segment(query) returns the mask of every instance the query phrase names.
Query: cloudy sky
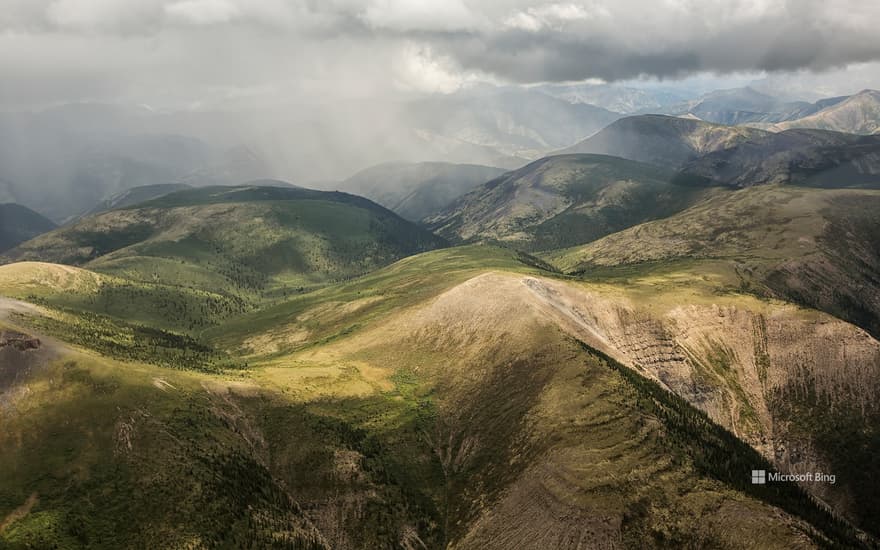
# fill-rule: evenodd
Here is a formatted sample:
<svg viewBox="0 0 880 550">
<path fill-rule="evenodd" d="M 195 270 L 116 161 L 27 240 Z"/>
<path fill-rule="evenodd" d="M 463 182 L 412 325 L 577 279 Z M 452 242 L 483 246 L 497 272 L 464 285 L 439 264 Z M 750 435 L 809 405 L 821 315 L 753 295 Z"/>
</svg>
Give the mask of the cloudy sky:
<svg viewBox="0 0 880 550">
<path fill-rule="evenodd" d="M 825 86 L 829 92 L 850 92 L 846 87 L 864 87 L 879 75 L 880 39 L 875 23 L 880 20 L 880 1 L 863 0 L 585 0 L 571 2 L 499 0 L 0 0 L 0 105 L 6 109 L 71 101 L 130 101 L 162 106 L 199 106 L 232 101 L 268 101 L 301 97 L 366 98 L 396 94 L 447 93 L 476 82 L 515 84 L 580 81 L 676 80 L 713 74 L 732 78 L 773 77 Z"/>
</svg>

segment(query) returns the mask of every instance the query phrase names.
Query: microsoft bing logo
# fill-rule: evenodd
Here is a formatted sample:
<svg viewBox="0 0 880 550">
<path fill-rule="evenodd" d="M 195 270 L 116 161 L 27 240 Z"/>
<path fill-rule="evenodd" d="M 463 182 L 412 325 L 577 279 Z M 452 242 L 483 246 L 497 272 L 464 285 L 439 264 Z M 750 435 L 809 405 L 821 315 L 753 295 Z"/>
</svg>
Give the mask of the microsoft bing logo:
<svg viewBox="0 0 880 550">
<path fill-rule="evenodd" d="M 766 484 L 766 470 L 751 470 L 751 484 Z"/>
</svg>

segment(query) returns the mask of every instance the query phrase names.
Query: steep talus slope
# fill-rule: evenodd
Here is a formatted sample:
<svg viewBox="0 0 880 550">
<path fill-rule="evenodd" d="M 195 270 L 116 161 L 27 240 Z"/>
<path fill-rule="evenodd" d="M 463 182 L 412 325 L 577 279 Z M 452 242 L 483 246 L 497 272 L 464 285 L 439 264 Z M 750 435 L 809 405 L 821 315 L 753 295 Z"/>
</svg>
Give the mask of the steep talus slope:
<svg viewBox="0 0 880 550">
<path fill-rule="evenodd" d="M 600 155 L 559 155 L 545 158 L 503 175 L 460 198 L 443 213 L 426 220 L 429 227 L 452 241 L 495 240 L 510 243 L 526 250 L 544 250 L 588 242 L 646 220 L 667 216 L 688 206 L 704 194 L 699 189 L 669 184 L 673 174 L 660 168 L 615 157 Z"/>
<path fill-rule="evenodd" d="M 0 253 L 12 248 L 34 237 L 52 230 L 57 226 L 48 219 L 24 206 L 12 203 L 0 204 Z"/>
<path fill-rule="evenodd" d="M 480 185 L 502 174 L 504 170 L 495 167 L 466 164 L 455 164 L 439 162 L 424 162 L 420 163 L 391 163 L 374 166 L 361 171 L 342 182 L 338 186 L 340 190 L 363 196 L 375 201 L 408 220 L 415 221 L 440 213 L 456 199 Z"/>
<path fill-rule="evenodd" d="M 779 131 L 797 128 L 807 128 L 827 130 L 857 134 L 875 134 L 880 132 L 880 93 L 876 90 L 865 90 L 836 102 L 814 113 L 774 124 L 769 129 Z"/>
<path fill-rule="evenodd" d="M 684 165 L 680 177 L 691 184 L 701 179 L 708 183 L 740 187 L 777 183 L 794 184 L 821 187 L 875 187 L 880 185 L 880 136 L 860 136 L 822 130 L 794 129 L 775 134 L 767 134 L 726 149 L 709 153 Z"/>
<path fill-rule="evenodd" d="M 685 399 L 761 451 L 779 470 L 789 472 L 837 472 L 839 484 L 804 484 L 811 493 L 868 529 L 877 522 L 880 506 L 869 485 L 878 472 L 869 457 L 876 452 L 880 417 L 877 399 L 880 386 L 880 343 L 864 331 L 832 317 L 792 306 L 739 297 L 687 301 L 680 295 L 666 298 L 661 291 L 653 296 L 653 302 L 624 297 L 606 288 L 584 294 L 562 284 L 534 279 L 522 281 L 542 299 L 561 325 L 587 343 L 658 382 Z"/>
<path fill-rule="evenodd" d="M 309 285 L 355 276 L 408 255 L 442 246 L 444 241 L 366 199 L 342 193 L 321 192 L 298 188 L 265 186 L 263 181 L 259 185 L 236 187 L 211 187 L 177 192 L 149 202 L 92 216 L 23 244 L 7 254 L 10 259 L 47 261 L 78 265 L 140 281 L 176 284 L 205 290 L 241 294 L 260 293 L 283 282 L 292 285 Z"/>
<path fill-rule="evenodd" d="M 584 153 L 613 155 L 636 161 L 675 168 L 706 153 L 727 149 L 743 142 L 760 137 L 767 132 L 751 128 L 720 125 L 689 118 L 679 118 L 662 115 L 640 115 L 620 119 L 594 135 L 560 152 L 565 154 Z"/>
</svg>

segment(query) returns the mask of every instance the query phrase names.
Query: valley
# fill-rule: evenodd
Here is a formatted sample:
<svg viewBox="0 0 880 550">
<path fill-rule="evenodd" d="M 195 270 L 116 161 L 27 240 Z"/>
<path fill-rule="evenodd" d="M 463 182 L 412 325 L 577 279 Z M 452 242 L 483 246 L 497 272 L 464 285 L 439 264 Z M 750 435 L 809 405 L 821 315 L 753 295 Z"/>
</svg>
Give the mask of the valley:
<svg viewBox="0 0 880 550">
<path fill-rule="evenodd" d="M 807 547 L 824 538 L 852 537 L 800 493 L 764 494 L 751 489 L 734 465 L 718 462 L 719 456 L 733 456 L 744 465 L 768 461 L 718 425 L 725 425 L 742 438 L 756 440 L 771 429 L 750 380 L 754 349 L 731 350 L 727 368 L 714 363 L 713 348 L 743 321 L 745 334 L 754 330 L 748 316 L 769 317 L 767 337 L 753 344 L 768 354 L 765 376 L 771 388 L 786 386 L 785 318 L 819 328 L 830 321 L 794 308 L 731 296 L 719 305 L 708 285 L 685 309 L 645 308 L 626 288 L 566 280 L 527 265 L 505 250 L 477 246 L 433 252 L 403 260 L 371 275 L 253 313 L 204 333 L 204 342 L 247 361 L 247 366 L 212 372 L 157 366 L 157 356 L 135 359 L 95 357 L 93 341 L 70 347 L 26 381 L 27 394 L 10 398 L 16 418 L 48 427 L 69 407 L 77 408 L 64 433 L 94 433 L 69 447 L 67 467 L 84 468 L 85 477 L 63 490 L 29 480 L 65 442 L 37 430 L 18 442 L 15 462 L 2 469 L 16 475 L 2 486 L 22 488 L 4 497 L 17 506 L 35 490 L 40 502 L 3 537 L 14 540 L 145 540 L 143 517 L 164 525 L 156 540 L 207 543 L 206 533 L 258 547 L 267 535 L 291 544 L 342 547 L 403 543 L 462 547 L 506 545 L 505 540 L 534 540 L 534 547 L 575 547 L 579 541 L 667 545 L 695 539 L 733 546 L 727 532 L 762 524 L 760 541 Z M 112 507 L 131 518 L 131 531 L 111 534 L 77 505 L 77 492 L 114 479 L 134 486 L 143 497 L 113 502 L 113 491 L 85 506 Z M 191 485 L 197 479 L 216 479 L 225 492 L 207 524 L 189 519 L 210 494 Z M 47 277 L 41 265 L 28 286 L 50 293 L 81 287 L 79 271 Z M 155 493 L 173 488 L 177 516 L 188 520 L 177 527 L 149 507 Z M 40 319 L 57 315 L 52 305 L 38 315 L 9 317 L 23 331 L 63 333 Z M 717 332 L 684 336 L 662 328 L 674 318 L 676 324 L 716 319 Z M 844 363 L 876 381 L 870 369 L 880 346 L 868 337 L 863 352 Z M 126 476 L 156 468 L 172 459 L 180 468 L 138 481 Z M 795 456 L 807 443 L 777 432 L 773 433 Z M 821 386 L 836 399 L 850 399 L 831 378 Z M 244 507 L 250 512 L 218 532 L 224 514 L 235 514 Z M 681 391 L 686 386 L 718 399 L 709 405 Z M 858 340 L 859 330 L 838 321 L 835 329 Z M 381 522 L 387 530 L 360 530 L 358 521 Z M 710 416 L 672 395 L 668 388 L 683 393 Z M 823 380 L 835 371 L 817 362 L 814 373 Z M 851 379 L 861 396 L 877 390 Z M 4 437 L 23 437 L 14 421 Z M 770 508 L 779 510 L 769 527 L 766 518 Z M 674 358 L 676 347 L 693 356 Z M 751 403 L 756 411 L 736 410 Z M 295 432 L 293 442 L 279 436 Z"/>
<path fill-rule="evenodd" d="M 427 548 L 876 548 L 880 541 L 876 454 L 880 451 L 880 193 L 874 137 L 816 129 L 762 129 L 660 115 L 616 116 L 583 107 L 609 125 L 574 146 L 507 171 L 492 166 L 449 162 L 397 162 L 378 165 L 317 190 L 274 179 L 243 180 L 233 185 L 152 182 L 109 195 L 59 226 L 31 211 L 0 259 L 0 548 L 293 548 L 298 549 Z M 691 106 L 705 110 L 727 96 L 767 109 L 794 109 L 749 93 L 718 95 Z M 777 481 L 812 472 L 831 473 L 835 483 Z M 772 483 L 752 484 L 752 471 L 773 472 Z M 569 112 L 557 102 L 542 99 L 534 108 Z M 815 114 L 843 103 L 796 107 Z M 548 134 L 541 147 L 555 146 L 569 138 Z M 536 153 L 535 140 L 510 154 Z"/>
</svg>

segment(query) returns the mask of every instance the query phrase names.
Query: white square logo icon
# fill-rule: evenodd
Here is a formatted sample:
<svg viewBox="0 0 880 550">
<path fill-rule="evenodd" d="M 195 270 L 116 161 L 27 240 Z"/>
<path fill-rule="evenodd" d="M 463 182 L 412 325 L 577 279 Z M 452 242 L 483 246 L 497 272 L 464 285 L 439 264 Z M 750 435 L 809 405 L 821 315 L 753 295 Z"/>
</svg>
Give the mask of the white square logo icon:
<svg viewBox="0 0 880 550">
<path fill-rule="evenodd" d="M 766 484 L 766 470 L 752 470 L 751 475 L 751 484 Z"/>
</svg>

